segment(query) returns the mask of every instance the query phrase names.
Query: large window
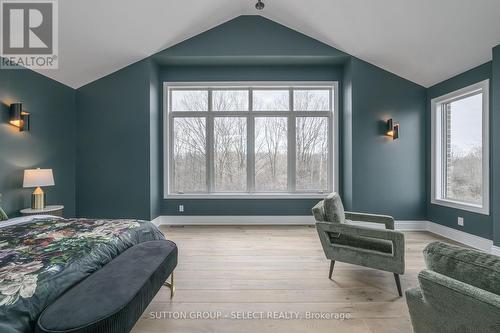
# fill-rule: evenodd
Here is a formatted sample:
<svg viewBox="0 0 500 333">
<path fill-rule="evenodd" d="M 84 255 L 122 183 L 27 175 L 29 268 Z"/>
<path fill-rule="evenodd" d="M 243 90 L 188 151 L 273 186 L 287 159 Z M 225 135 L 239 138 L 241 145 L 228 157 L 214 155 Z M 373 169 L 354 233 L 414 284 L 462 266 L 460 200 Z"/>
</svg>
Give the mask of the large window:
<svg viewBox="0 0 500 333">
<path fill-rule="evenodd" d="M 220 197 L 224 195 L 258 197 L 267 196 L 318 196 L 336 189 L 336 100 L 336 83 L 322 84 L 303 83 L 257 84 L 181 84 L 165 83 L 166 134 L 165 155 L 165 193 L 167 197 Z"/>
<path fill-rule="evenodd" d="M 433 148 L 432 161 L 432 203 L 485 214 L 489 214 L 489 162 L 488 119 L 489 85 L 487 80 L 460 90 L 432 100 L 432 144 Z"/>
</svg>

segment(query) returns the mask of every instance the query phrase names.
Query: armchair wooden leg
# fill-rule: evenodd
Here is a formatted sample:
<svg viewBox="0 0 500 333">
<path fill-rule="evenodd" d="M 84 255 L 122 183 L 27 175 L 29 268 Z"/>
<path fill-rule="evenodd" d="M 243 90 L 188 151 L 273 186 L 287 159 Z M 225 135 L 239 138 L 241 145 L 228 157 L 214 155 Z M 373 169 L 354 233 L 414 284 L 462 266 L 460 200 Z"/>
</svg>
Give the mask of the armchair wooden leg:
<svg viewBox="0 0 500 333">
<path fill-rule="evenodd" d="M 164 282 L 164 285 L 170 289 L 170 297 L 172 298 L 174 296 L 175 292 L 174 276 L 174 272 L 172 272 L 170 277 L 171 281 L 169 283 L 168 281 Z"/>
<path fill-rule="evenodd" d="M 399 296 L 402 297 L 402 293 L 400 279 L 399 275 L 395 273 L 394 274 L 393 272 L 396 283 L 398 291 Z"/>
<path fill-rule="evenodd" d="M 334 267 L 335 261 L 333 260 L 331 260 L 329 272 L 329 279 L 331 279 Z"/>
</svg>

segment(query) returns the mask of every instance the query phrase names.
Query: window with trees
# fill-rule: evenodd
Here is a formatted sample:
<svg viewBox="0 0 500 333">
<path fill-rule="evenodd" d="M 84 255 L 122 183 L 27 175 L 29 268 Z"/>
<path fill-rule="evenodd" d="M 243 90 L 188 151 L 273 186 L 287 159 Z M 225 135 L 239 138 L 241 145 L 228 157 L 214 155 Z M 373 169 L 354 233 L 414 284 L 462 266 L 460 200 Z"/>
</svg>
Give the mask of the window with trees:
<svg viewBox="0 0 500 333">
<path fill-rule="evenodd" d="M 196 84 L 175 84 L 165 83 L 166 134 L 165 155 L 165 192 L 167 197 L 184 196 L 219 196 L 224 194 L 261 197 L 267 195 L 276 196 L 281 194 L 286 195 L 315 196 L 334 190 L 336 181 L 335 135 L 336 83 L 324 84 L 299 83 L 295 84 Z"/>
<path fill-rule="evenodd" d="M 433 149 L 432 160 L 432 203 L 485 214 L 489 214 L 489 143 L 488 124 L 489 84 L 487 80 L 460 90 L 432 100 L 432 145 Z"/>
</svg>

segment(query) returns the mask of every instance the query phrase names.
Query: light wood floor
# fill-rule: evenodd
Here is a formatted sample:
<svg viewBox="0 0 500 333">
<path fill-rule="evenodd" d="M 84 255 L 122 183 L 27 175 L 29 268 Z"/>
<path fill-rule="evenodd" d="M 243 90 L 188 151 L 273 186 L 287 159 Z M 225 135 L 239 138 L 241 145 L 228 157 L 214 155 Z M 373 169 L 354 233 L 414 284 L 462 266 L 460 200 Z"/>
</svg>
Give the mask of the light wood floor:
<svg viewBox="0 0 500 333">
<path fill-rule="evenodd" d="M 177 292 L 171 301 L 167 287 L 161 289 L 134 328 L 133 333 L 252 332 L 262 333 L 273 332 L 313 332 L 400 333 L 412 331 L 405 299 L 398 297 L 393 274 L 341 263 L 336 263 L 332 281 L 328 279 L 329 262 L 325 258 L 315 229 L 307 226 L 240 226 L 206 227 L 192 226 L 188 227 L 161 227 L 167 238 L 176 242 L 179 249 L 179 263 L 175 273 Z M 406 232 L 406 273 L 401 279 L 403 290 L 417 285 L 416 275 L 424 266 L 422 250 L 430 242 L 443 239 L 426 232 Z M 352 317 L 348 320 L 328 319 L 306 320 L 266 319 L 240 320 L 231 318 L 246 312 L 278 312 L 276 316 L 285 312 L 296 313 L 304 318 L 309 311 L 326 314 L 337 313 Z M 221 319 L 164 319 L 169 316 L 180 315 L 192 316 L 197 314 L 221 316 Z"/>
</svg>

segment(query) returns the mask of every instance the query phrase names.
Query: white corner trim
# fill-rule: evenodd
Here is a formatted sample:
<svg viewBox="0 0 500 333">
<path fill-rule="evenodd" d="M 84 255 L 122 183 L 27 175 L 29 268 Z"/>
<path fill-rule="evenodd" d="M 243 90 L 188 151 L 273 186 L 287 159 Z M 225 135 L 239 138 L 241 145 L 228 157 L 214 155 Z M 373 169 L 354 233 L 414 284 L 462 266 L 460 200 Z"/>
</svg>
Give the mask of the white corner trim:
<svg viewBox="0 0 500 333">
<path fill-rule="evenodd" d="M 157 226 L 164 225 L 176 226 L 183 225 L 191 226 L 208 225 L 214 226 L 219 225 L 314 225 L 314 218 L 311 216 L 286 216 L 282 215 L 276 216 L 205 216 L 171 215 L 167 216 L 159 216 L 151 222 Z M 427 231 L 440 236 L 489 253 L 500 256 L 500 246 L 494 246 L 492 240 L 487 239 L 429 221 L 422 220 L 418 221 L 406 220 L 399 220 L 395 222 L 395 229 L 403 231 Z M 365 222 L 349 222 L 357 225 L 376 228 L 384 228 L 384 225 Z"/>
<path fill-rule="evenodd" d="M 161 223 L 162 216 L 159 216 L 150 221 L 156 226 L 158 227 L 162 224 Z"/>
<path fill-rule="evenodd" d="M 498 246 L 492 245 L 491 250 L 491 254 L 498 256 L 500 256 L 500 247 Z"/>
</svg>

